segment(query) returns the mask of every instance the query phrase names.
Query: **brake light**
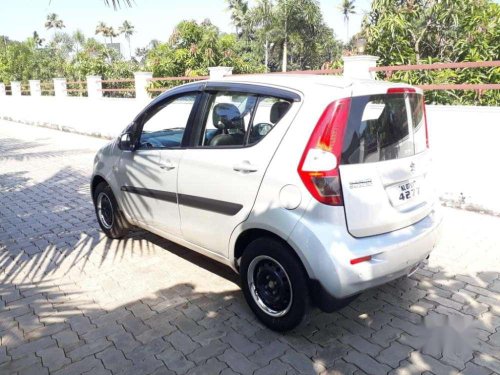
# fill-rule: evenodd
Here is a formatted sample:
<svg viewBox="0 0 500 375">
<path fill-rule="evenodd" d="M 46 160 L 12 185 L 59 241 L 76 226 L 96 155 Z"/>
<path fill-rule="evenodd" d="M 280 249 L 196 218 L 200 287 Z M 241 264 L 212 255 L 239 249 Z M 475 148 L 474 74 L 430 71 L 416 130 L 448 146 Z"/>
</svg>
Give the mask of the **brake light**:
<svg viewBox="0 0 500 375">
<path fill-rule="evenodd" d="M 414 88 L 400 87 L 392 87 L 394 88 L 390 88 L 387 90 L 387 94 L 397 94 L 412 93 L 416 93 L 416 91 Z"/>
<path fill-rule="evenodd" d="M 425 98 L 422 94 L 422 100 L 423 112 L 425 128 L 426 142 L 426 147 L 430 149 L 429 144 L 428 127 L 427 122 L 426 107 L 425 102 Z"/>
<path fill-rule="evenodd" d="M 327 106 L 320 118 L 310 138 L 300 161 L 298 168 L 298 172 L 304 184 L 311 194 L 320 202 L 329 205 L 338 206 L 343 205 L 339 171 L 338 167 L 340 163 L 345 128 L 347 123 L 351 101 L 348 97 L 333 102 Z"/>
</svg>

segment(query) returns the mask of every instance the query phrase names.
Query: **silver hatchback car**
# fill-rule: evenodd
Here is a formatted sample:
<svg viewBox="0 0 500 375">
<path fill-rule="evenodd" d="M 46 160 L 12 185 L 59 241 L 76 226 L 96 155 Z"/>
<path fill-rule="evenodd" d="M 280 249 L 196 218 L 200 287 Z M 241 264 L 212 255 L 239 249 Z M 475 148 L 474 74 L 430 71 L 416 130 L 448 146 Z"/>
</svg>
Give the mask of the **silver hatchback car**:
<svg viewBox="0 0 500 375">
<path fill-rule="evenodd" d="M 255 75 L 231 77 L 188 84 L 169 90 L 152 101 L 117 138 L 100 150 L 95 158 L 91 189 L 100 226 L 110 238 L 121 238 L 131 226 L 138 226 L 230 266 L 241 275 L 241 285 L 248 304 L 261 321 L 273 330 L 290 330 L 302 321 L 309 301 L 327 312 L 343 307 L 364 290 L 412 273 L 429 254 L 437 242 L 441 220 L 433 187 L 423 94 L 419 89 L 402 84 L 319 76 Z"/>
</svg>

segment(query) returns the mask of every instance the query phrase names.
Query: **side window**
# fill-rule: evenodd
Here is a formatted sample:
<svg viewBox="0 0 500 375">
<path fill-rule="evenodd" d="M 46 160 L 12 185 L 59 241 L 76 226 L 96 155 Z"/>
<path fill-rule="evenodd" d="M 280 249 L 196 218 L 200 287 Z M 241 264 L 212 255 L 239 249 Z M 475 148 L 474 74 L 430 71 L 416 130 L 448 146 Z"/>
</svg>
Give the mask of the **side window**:
<svg viewBox="0 0 500 375">
<path fill-rule="evenodd" d="M 197 96 L 195 93 L 190 95 L 182 96 L 175 99 L 160 106 L 156 111 L 144 124 L 140 137 L 139 149 L 164 148 L 177 148 L 181 146 L 184 133 L 194 104 Z"/>
<path fill-rule="evenodd" d="M 289 110 L 291 106 L 291 103 L 282 99 L 271 97 L 261 97 L 259 99 L 251 127 L 249 132 L 248 143 L 250 145 L 256 143 L 265 137 Z"/>
<path fill-rule="evenodd" d="M 231 146 L 243 146 L 245 142 L 245 135 L 251 120 L 252 115 L 258 98 L 256 95 L 224 92 L 220 92 L 212 96 L 209 109 L 208 114 L 205 120 L 203 133 L 199 143 L 200 146 L 210 147 Z"/>
<path fill-rule="evenodd" d="M 204 147 L 242 146 L 256 143 L 267 135 L 277 122 L 281 119 L 291 106 L 290 102 L 278 98 L 246 93 L 220 92 L 212 96 L 209 108 L 208 114 L 203 125 L 203 131 L 198 145 Z"/>
<path fill-rule="evenodd" d="M 415 154 L 421 153 L 427 149 L 426 133 L 425 124 L 425 120 L 423 112 L 423 96 L 416 94 L 409 94 L 410 106 L 412 113 L 413 130 L 414 134 L 414 140 Z"/>
</svg>

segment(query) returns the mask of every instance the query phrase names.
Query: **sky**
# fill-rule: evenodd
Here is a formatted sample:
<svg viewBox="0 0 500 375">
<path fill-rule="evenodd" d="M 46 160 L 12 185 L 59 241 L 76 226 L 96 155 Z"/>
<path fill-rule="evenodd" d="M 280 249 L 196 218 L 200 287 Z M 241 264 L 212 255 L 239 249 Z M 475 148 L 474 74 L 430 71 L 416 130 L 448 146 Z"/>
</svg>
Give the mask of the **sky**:
<svg viewBox="0 0 500 375">
<path fill-rule="evenodd" d="M 199 21 L 208 18 L 223 31 L 230 32 L 234 30 L 231 22 L 226 0 L 135 0 L 135 5 L 131 8 L 123 8 L 116 11 L 104 5 L 104 0 L 0 0 L 0 35 L 6 35 L 13 40 L 24 40 L 36 30 L 42 38 L 50 38 L 53 32 L 45 30 L 44 23 L 48 13 L 57 13 L 67 27 L 63 31 L 72 32 L 78 29 L 82 30 L 86 36 L 94 36 L 95 28 L 98 22 L 102 21 L 116 28 L 125 20 L 130 21 L 135 27 L 136 33 L 131 37 L 132 51 L 137 47 L 144 47 L 153 39 L 166 41 L 177 23 L 185 19 L 192 19 Z M 343 17 L 338 8 L 342 0 L 319 0 L 325 21 L 334 30 L 338 39 L 346 40 L 346 31 Z M 350 36 L 359 30 L 363 13 L 369 9 L 371 0 L 356 0 L 357 14 L 352 15 L 349 24 Z M 128 48 L 122 37 L 117 39 L 123 43 L 123 52 Z"/>
</svg>

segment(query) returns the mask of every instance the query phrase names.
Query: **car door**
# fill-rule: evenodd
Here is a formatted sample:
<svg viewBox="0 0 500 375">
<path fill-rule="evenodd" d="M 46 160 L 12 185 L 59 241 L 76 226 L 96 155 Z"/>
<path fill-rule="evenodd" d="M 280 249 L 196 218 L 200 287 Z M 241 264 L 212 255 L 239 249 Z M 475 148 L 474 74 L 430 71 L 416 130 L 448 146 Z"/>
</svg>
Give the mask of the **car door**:
<svg viewBox="0 0 500 375">
<path fill-rule="evenodd" d="M 180 235 L 180 220 L 177 199 L 177 181 L 179 164 L 184 152 L 183 142 L 190 119 L 199 94 L 190 92 L 166 98 L 147 110 L 143 117 L 138 122 L 134 136 L 137 142 L 135 150 L 123 152 L 118 165 L 122 205 L 127 214 L 134 219 L 155 229 L 178 236 Z"/>
<path fill-rule="evenodd" d="M 204 110 L 199 116 L 193 129 L 193 146 L 186 150 L 180 163 L 178 187 L 182 235 L 184 239 L 217 254 L 227 257 L 230 236 L 235 227 L 247 218 L 251 210 L 267 167 L 284 133 L 274 129 L 280 119 L 287 113 L 296 97 L 286 92 L 260 94 L 226 84 L 225 88 L 218 90 L 209 90 L 204 99 Z"/>
</svg>

